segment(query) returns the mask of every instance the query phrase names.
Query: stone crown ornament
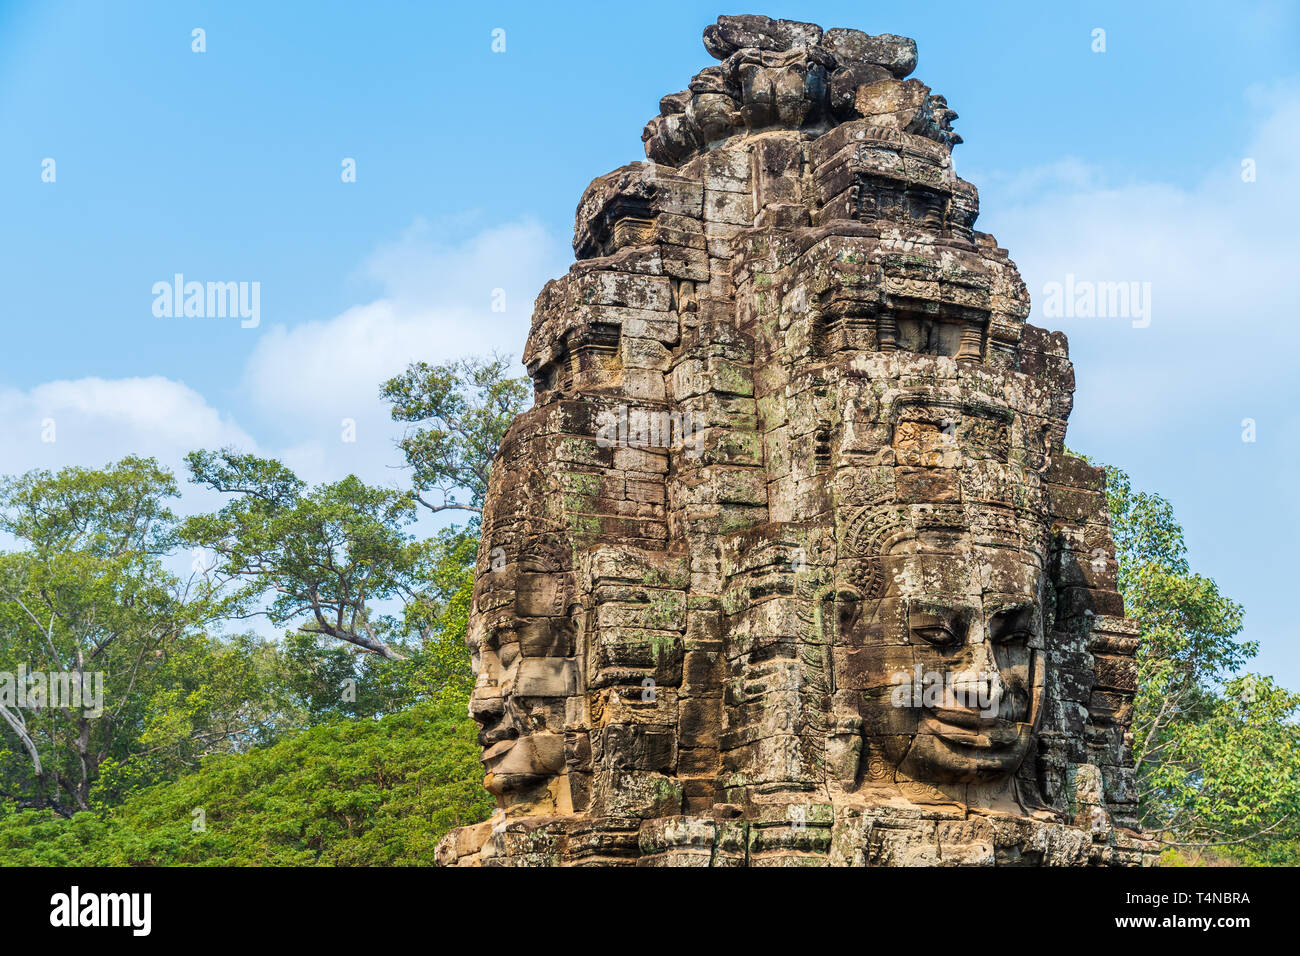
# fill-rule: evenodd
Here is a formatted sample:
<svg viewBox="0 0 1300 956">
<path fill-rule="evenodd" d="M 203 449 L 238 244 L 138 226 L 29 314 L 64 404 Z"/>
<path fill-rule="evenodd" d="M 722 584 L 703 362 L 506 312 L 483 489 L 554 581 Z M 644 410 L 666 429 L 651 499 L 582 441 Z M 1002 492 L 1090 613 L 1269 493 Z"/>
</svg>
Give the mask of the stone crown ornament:
<svg viewBox="0 0 1300 956">
<path fill-rule="evenodd" d="M 931 96 L 929 88 L 916 80 L 903 80 L 917 66 L 916 42 L 893 35 L 871 36 L 851 28 L 824 31 L 816 25 L 751 16 L 722 17 L 704 32 L 705 49 L 723 64 L 697 73 L 686 90 L 661 99 L 661 115 L 650 121 L 642 135 L 649 160 L 674 166 L 720 144 L 732 135 L 773 129 L 806 131 L 815 137 L 840 123 L 866 118 L 874 125 L 912 133 L 948 147 L 962 141 L 950 128 L 956 116 L 942 96 Z"/>
<path fill-rule="evenodd" d="M 1029 296 L 1014 264 L 990 235 L 976 231 L 978 192 L 952 170 L 953 112 L 916 79 L 913 40 L 741 15 L 706 28 L 705 47 L 719 61 L 667 98 L 642 135 L 648 158 L 593 181 L 578 204 L 573 267 L 539 295 L 523 360 L 535 384 L 535 405 L 510 427 L 491 474 L 468 638 L 478 681 L 471 700 L 496 816 L 447 835 L 436 852 L 442 865 L 1141 865 L 1153 861 L 1153 845 L 1134 832 L 1136 803 L 1129 745 L 1138 629 L 1123 616 L 1101 472 L 1063 449 L 1075 381 L 1064 336 L 1028 325 Z"/>
</svg>

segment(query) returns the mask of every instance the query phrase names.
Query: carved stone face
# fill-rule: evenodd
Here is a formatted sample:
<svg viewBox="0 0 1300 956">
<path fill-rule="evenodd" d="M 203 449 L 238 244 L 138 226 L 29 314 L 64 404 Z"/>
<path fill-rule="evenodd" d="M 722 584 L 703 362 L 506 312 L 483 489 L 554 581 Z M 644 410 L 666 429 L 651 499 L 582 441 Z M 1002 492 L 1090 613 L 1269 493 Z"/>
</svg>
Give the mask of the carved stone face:
<svg viewBox="0 0 1300 956">
<path fill-rule="evenodd" d="M 947 530 L 923 533 L 897 544 L 883 562 L 891 586 L 879 602 L 841 600 L 841 656 L 845 685 L 856 693 L 864 740 L 861 776 L 866 783 L 892 780 L 896 769 L 903 779 L 939 783 L 985 783 L 1002 779 L 1017 771 L 1028 749 L 1041 704 L 1043 684 L 1039 571 L 1025 556 L 971 544 L 969 534 Z"/>
<path fill-rule="evenodd" d="M 1101 859 L 1102 845 L 1066 819 L 1079 808 L 1137 810 L 1123 739 L 1132 706 L 1137 627 L 1121 620 L 1101 472 L 1063 450 L 1075 379 L 1064 336 L 1028 325 L 1029 291 L 1006 250 L 975 226 L 979 193 L 952 169 L 953 111 L 910 73 L 917 60 L 912 40 L 750 16 L 720 18 L 704 37 L 719 62 L 664 99 L 642 135 L 650 164 L 631 164 L 592 181 L 576 210 L 573 267 L 539 294 L 523 361 L 534 381 L 536 405 L 512 424 L 493 467 L 482 522 L 484 550 L 509 553 L 506 567 L 479 566 L 470 629 L 477 679 L 470 710 L 480 726 L 488 786 L 518 826 L 464 828 L 445 855 L 471 862 L 809 863 L 821 847 L 835 863 L 1061 862 Z M 642 442 L 633 422 L 689 421 L 690 441 Z M 952 813 L 960 805 L 1017 817 L 1012 827 Z"/>
<path fill-rule="evenodd" d="M 893 466 L 883 469 L 899 503 L 844 509 L 841 517 L 844 569 L 834 603 L 837 718 L 842 727 L 861 727 L 862 744 L 851 785 L 914 782 L 938 784 L 990 784 L 1017 772 L 1030 747 L 1041 709 L 1043 690 L 1047 539 L 1035 471 L 1025 467 L 1037 440 L 1022 411 L 1003 408 L 967 389 L 962 396 L 932 393 L 928 407 L 905 400 L 897 409 L 891 437 Z"/>
<path fill-rule="evenodd" d="M 568 591 L 567 574 L 500 571 L 487 575 L 479 599 L 480 607 L 503 603 L 498 612 L 478 617 L 468 636 L 476 682 L 470 701 L 470 716 L 480 725 L 479 742 L 484 749 L 481 758 L 487 773 L 484 785 L 506 805 L 539 799 L 548 783 L 564 770 L 564 716 L 566 699 L 573 693 L 575 676 L 573 626 L 564 614 Z M 502 577 L 499 587 L 491 579 L 495 574 Z"/>
</svg>

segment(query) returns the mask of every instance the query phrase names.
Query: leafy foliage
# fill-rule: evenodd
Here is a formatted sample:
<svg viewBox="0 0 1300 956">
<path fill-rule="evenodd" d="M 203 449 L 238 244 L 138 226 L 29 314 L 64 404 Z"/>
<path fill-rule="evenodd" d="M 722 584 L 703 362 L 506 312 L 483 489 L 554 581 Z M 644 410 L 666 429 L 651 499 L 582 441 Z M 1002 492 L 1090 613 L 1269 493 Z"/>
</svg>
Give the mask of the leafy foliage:
<svg viewBox="0 0 1300 956">
<path fill-rule="evenodd" d="M 412 470 L 417 501 L 433 512 L 456 509 L 480 513 L 487 492 L 489 471 L 503 437 L 515 415 L 523 409 L 532 392 L 527 379 L 508 377 L 509 362 L 498 355 L 487 360 L 472 358 L 436 366 L 421 362 L 411 364 L 404 373 L 387 381 L 380 390 L 383 398 L 390 402 L 392 419 L 420 426 L 409 430 L 398 444 Z M 454 497 L 458 491 L 468 492 L 468 502 Z"/>
<path fill-rule="evenodd" d="M 240 735 L 257 737 L 267 730 L 245 710 L 236 722 L 227 721 L 226 704 L 248 690 L 249 667 L 257 668 L 256 648 L 246 644 L 223 656 L 208 656 L 215 646 L 203 628 L 227 608 L 214 589 L 201 579 L 181 580 L 166 569 L 162 559 L 174 538 L 174 519 L 166 503 L 178 493 L 174 478 L 151 459 L 127 458 L 104 469 L 67 468 L 59 472 L 36 471 L 0 484 L 0 528 L 14 536 L 23 547 L 0 557 L 0 672 L 61 674 L 92 692 L 90 706 L 76 706 L 50 688 L 34 708 L 17 705 L 18 681 L 5 682 L 13 699 L 0 703 L 0 794 L 27 806 L 55 808 L 64 814 L 84 809 L 121 785 L 99 779 L 104 771 L 132 765 L 128 776 L 135 781 L 154 780 L 159 773 L 175 773 L 198 755 L 231 746 Z M 182 706 L 166 729 L 157 710 L 167 700 Z"/>
<path fill-rule="evenodd" d="M 419 644 L 402 645 L 407 656 L 401 660 L 384 660 L 375 655 L 354 653 L 352 649 L 316 634 L 304 632 L 286 634 L 283 644 L 292 675 L 291 688 L 306 706 L 312 724 L 338 716 L 371 717 L 391 712 L 447 690 L 467 694 L 473 683 L 465 640 L 473 587 L 473 571 L 478 539 L 465 531 L 446 529 L 428 541 L 420 573 L 421 589 L 404 608 L 407 631 L 422 635 Z M 345 696 L 339 692 L 345 686 L 353 692 Z"/>
<path fill-rule="evenodd" d="M 105 694 L 118 703 L 110 721 L 50 712 L 28 727 L 23 709 L 4 709 L 0 737 L 0 849 L 6 862 L 50 864 L 249 863 L 429 863 L 435 842 L 447 829 L 484 818 L 491 802 L 480 783 L 476 729 L 465 713 L 472 680 L 465 643 L 478 541 L 478 519 L 420 541 L 410 531 L 418 507 L 480 511 L 493 458 L 509 424 L 529 396 L 527 380 L 507 377 L 508 362 L 496 357 L 433 367 L 418 363 L 383 387 L 396 419 L 414 424 L 401 445 L 415 474 L 412 493 L 369 487 L 354 477 L 310 488 L 280 462 L 230 450 L 192 452 L 186 459 L 194 480 L 231 497 L 219 511 L 178 522 L 166 504 L 179 493 L 174 477 L 151 460 L 130 458 L 108 468 L 39 472 L 0 483 L 0 526 L 25 544 L 21 551 L 0 554 L 0 626 L 15 637 L 0 644 L 0 666 L 101 667 L 116 676 Z M 207 627 L 260 614 L 291 628 L 278 643 L 248 635 L 212 636 Z M 182 580 L 165 569 L 182 545 L 195 548 L 194 572 Z M 195 809 L 204 811 L 207 829 L 191 830 Z"/>
<path fill-rule="evenodd" d="M 281 865 L 429 865 L 438 840 L 451 828 L 484 820 L 491 811 L 491 800 L 482 787 L 475 727 L 467 714 L 467 696 L 450 692 L 379 720 L 335 720 L 273 745 L 241 754 L 208 758 L 200 771 L 132 795 L 126 803 L 104 815 L 81 813 L 66 821 L 32 810 L 0 815 L 0 860 L 9 865 Z"/>
<path fill-rule="evenodd" d="M 1295 721 L 1300 699 L 1268 678 L 1242 671 L 1257 652 L 1257 643 L 1237 640 L 1243 624 L 1243 608 L 1220 593 L 1214 581 L 1190 570 L 1183 533 L 1169 502 L 1160 496 L 1133 491 L 1129 477 L 1117 468 L 1107 467 L 1108 500 L 1127 615 L 1137 620 L 1142 632 L 1133 731 L 1142 825 L 1173 846 L 1203 849 L 1214 845 L 1244 861 L 1296 860 L 1295 849 L 1300 832 L 1300 730 Z"/>
<path fill-rule="evenodd" d="M 218 452 L 196 451 L 186 457 L 195 481 L 236 496 L 217 513 L 189 518 L 180 528 L 179 537 L 187 543 L 217 553 L 216 574 L 242 583 L 236 594 L 238 607 L 247 614 L 269 595 L 268 617 L 278 625 L 300 620 L 303 632 L 328 636 L 393 660 L 404 657 L 384 638 L 392 623 L 376 615 L 375 604 L 391 598 L 413 597 L 418 587 L 417 575 L 426 549 L 404 529 L 414 520 L 414 504 L 410 494 L 366 486 L 354 476 L 310 490 L 280 462 L 226 449 Z"/>
</svg>

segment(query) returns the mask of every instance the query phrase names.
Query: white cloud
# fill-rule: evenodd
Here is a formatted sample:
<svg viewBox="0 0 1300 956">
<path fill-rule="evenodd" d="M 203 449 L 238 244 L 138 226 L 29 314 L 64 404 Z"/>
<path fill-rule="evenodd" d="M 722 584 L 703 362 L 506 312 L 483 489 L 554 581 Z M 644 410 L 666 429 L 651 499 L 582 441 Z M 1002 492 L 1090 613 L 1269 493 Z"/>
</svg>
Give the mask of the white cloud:
<svg viewBox="0 0 1300 956">
<path fill-rule="evenodd" d="M 1246 105 L 1259 113 L 1254 137 L 1236 147 L 1209 139 L 1218 151 L 1205 153 L 1205 173 L 1190 186 L 1153 182 L 1108 183 L 1104 172 L 1067 158 L 985 183 L 982 226 L 991 229 L 1016 260 L 1034 301 L 1032 323 L 1066 331 L 1080 374 L 1080 412 L 1086 415 L 1084 398 L 1106 416 L 1124 412 L 1151 426 L 1172 422 L 1191 406 L 1204 412 L 1235 392 L 1253 392 L 1271 380 L 1286 378 L 1300 342 L 1291 278 L 1300 259 L 1300 193 L 1289 187 L 1300 175 L 1300 91 L 1293 84 L 1247 90 Z M 1137 329 L 1125 318 L 1049 318 L 1043 313 L 1045 283 L 1063 282 L 1068 274 L 1079 280 L 1151 283 L 1151 325 Z M 1243 182 L 1240 162 L 1253 159 L 1258 180 Z M 1189 149 L 1191 144 L 1170 144 L 1171 149 Z"/>
<path fill-rule="evenodd" d="M 358 277 L 378 283 L 380 296 L 330 318 L 265 329 L 243 371 L 243 392 L 285 461 L 308 481 L 334 480 L 350 472 L 373 484 L 400 485 L 405 481 L 395 443 L 403 432 L 379 397 L 380 385 L 414 361 L 441 362 L 496 351 L 519 359 L 528 332 L 533 301 L 547 280 L 563 273 L 572 257 L 565 243 L 530 219 L 483 230 L 457 245 L 448 245 L 425 220 L 418 220 L 397 239 L 381 245 L 359 266 Z M 342 441 L 345 419 L 350 421 L 355 440 Z M 494 295 L 505 311 L 493 311 Z"/>
<path fill-rule="evenodd" d="M 183 383 L 160 376 L 47 382 L 25 391 L 0 387 L 0 447 L 5 448 L 4 474 L 71 465 L 100 466 L 128 454 L 153 455 L 184 478 L 183 455 L 193 449 L 230 446 L 280 457 L 309 482 L 333 481 L 352 473 L 372 483 L 399 487 L 407 482 L 395 444 L 403 427 L 391 421 L 378 392 L 381 383 L 416 360 L 438 362 L 496 351 L 519 357 L 527 331 L 534 298 L 548 279 L 563 273 L 572 255 L 563 242 L 531 219 L 482 230 L 457 246 L 441 240 L 430 225 L 419 219 L 396 240 L 381 245 L 359 267 L 358 276 L 378 283 L 380 295 L 329 319 L 265 329 L 242 371 L 243 396 L 250 401 L 240 412 L 260 440 Z M 503 290 L 505 311 L 492 311 L 494 290 Z M 53 421 L 54 442 L 42 441 L 43 423 Z"/>
<path fill-rule="evenodd" d="M 361 265 L 358 276 L 379 284 L 380 296 L 327 319 L 265 329 L 243 372 L 243 390 L 269 435 L 283 448 L 282 458 L 308 481 L 333 480 L 351 472 L 374 484 L 399 485 L 405 481 L 395 444 L 404 427 L 391 421 L 387 405 L 378 398 L 380 385 L 414 361 L 441 362 L 495 351 L 519 359 L 528 332 L 534 299 L 547 280 L 563 273 L 572 257 L 565 243 L 530 219 L 486 229 L 455 246 L 442 242 L 429 224 L 419 219 L 396 240 L 381 245 Z M 345 418 L 352 423 L 355 441 L 342 441 Z M 494 297 L 505 310 L 493 311 Z"/>
<path fill-rule="evenodd" d="M 451 247 L 437 243 L 428 224 L 419 221 L 399 239 L 380 248 L 364 263 L 363 274 L 379 282 L 384 295 L 331 318 L 266 330 L 247 364 L 244 377 L 247 394 L 269 415 L 293 423 L 335 427 L 342 417 L 381 422 L 385 414 L 377 395 L 380 384 L 415 360 L 438 362 L 497 350 L 519 358 L 527 332 L 533 300 L 547 280 L 563 272 L 570 254 L 559 241 L 534 221 L 523 221 L 483 231 L 462 245 Z M 494 290 L 503 290 L 504 311 L 492 311 Z"/>
<path fill-rule="evenodd" d="M 1035 303 L 1030 322 L 1067 333 L 1078 382 L 1067 444 L 1130 471 L 1137 486 L 1169 497 L 1186 532 L 1193 568 L 1211 576 L 1248 610 L 1246 637 L 1261 641 L 1261 654 L 1252 665 L 1300 688 L 1300 661 L 1289 638 L 1294 630 L 1290 605 L 1293 543 L 1300 537 L 1300 504 L 1293 491 L 1300 465 L 1300 387 L 1294 368 L 1300 345 L 1295 289 L 1300 252 L 1300 192 L 1292 187 L 1300 177 L 1300 87 L 1293 83 L 1248 89 L 1242 103 L 1256 118 L 1250 138 L 1236 145 L 1206 129 L 1206 135 L 1168 144 L 1170 149 L 1203 157 L 1203 174 L 1183 183 L 1117 181 L 1113 173 L 1066 159 L 1004 177 L 970 177 L 983 187 L 981 227 L 991 231 L 1017 262 Z M 1151 324 L 1137 329 L 1128 318 L 1049 318 L 1044 315 L 1044 284 L 1064 281 L 1066 274 L 1092 281 L 1151 282 Z M 1257 422 L 1257 441 L 1242 441 L 1244 418 Z M 1241 163 L 1253 159 L 1256 181 L 1243 181 Z"/>
<path fill-rule="evenodd" d="M 183 455 L 194 448 L 234 444 L 252 451 L 257 445 L 247 433 L 182 382 L 158 376 L 118 379 L 88 378 L 47 382 L 26 391 L 0 388 L 0 446 L 6 450 L 4 472 L 12 475 L 37 467 L 55 469 L 69 465 L 101 466 L 129 454 L 152 456 L 179 472 Z"/>
</svg>

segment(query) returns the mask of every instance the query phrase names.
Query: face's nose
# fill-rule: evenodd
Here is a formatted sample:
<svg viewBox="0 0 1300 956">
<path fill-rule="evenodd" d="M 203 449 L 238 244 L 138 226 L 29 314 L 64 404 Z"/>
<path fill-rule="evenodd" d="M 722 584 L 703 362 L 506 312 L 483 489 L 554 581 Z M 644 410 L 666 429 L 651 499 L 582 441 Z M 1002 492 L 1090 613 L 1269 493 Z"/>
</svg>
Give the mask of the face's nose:
<svg viewBox="0 0 1300 956">
<path fill-rule="evenodd" d="M 486 748 L 518 737 L 517 726 L 507 705 L 507 698 L 501 685 L 484 680 L 485 671 L 480 673 L 480 678 L 471 696 L 469 704 L 469 714 L 479 727 L 477 738 L 480 745 Z"/>
<path fill-rule="evenodd" d="M 1004 687 L 1001 673 L 987 629 L 981 620 L 976 619 L 971 622 L 966 641 L 966 651 L 960 672 L 955 676 L 953 684 L 959 700 L 969 709 L 978 710 L 986 716 L 995 716 L 999 713 Z"/>
<path fill-rule="evenodd" d="M 972 669 L 986 676 L 997 674 L 999 670 L 988 630 L 982 621 L 975 620 L 971 624 L 967 640 L 968 650 L 968 657 Z"/>
<path fill-rule="evenodd" d="M 493 649 L 484 647 L 481 651 L 478 671 L 475 684 L 470 697 L 469 714 L 480 726 L 489 726 L 499 720 L 503 715 L 505 706 L 505 693 L 501 681 L 501 665 L 498 657 Z"/>
<path fill-rule="evenodd" d="M 481 725 L 489 724 L 501 717 L 504 712 L 504 697 L 498 693 L 481 693 L 481 688 L 477 686 L 470 698 L 469 711 L 470 716 Z"/>
</svg>

